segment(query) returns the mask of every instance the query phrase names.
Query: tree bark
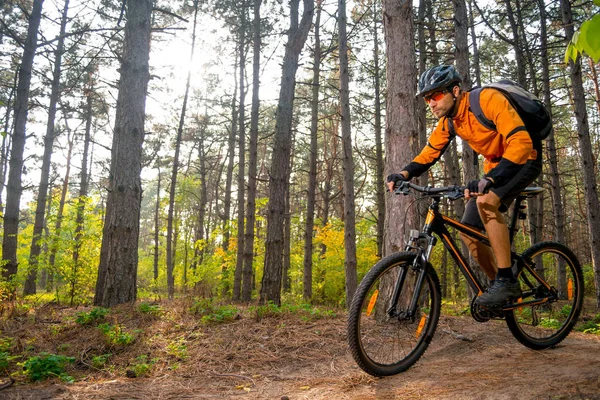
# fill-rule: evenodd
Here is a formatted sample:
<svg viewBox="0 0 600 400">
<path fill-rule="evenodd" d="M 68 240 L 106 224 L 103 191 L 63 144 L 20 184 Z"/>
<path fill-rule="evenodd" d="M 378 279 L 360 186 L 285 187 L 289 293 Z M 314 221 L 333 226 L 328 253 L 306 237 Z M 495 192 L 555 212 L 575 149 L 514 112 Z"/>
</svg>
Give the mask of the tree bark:
<svg viewBox="0 0 600 400">
<path fill-rule="evenodd" d="M 258 156 L 257 152 L 258 146 L 259 91 L 260 83 L 260 59 L 261 39 L 260 30 L 261 26 L 260 13 L 261 0 L 254 0 L 253 45 L 253 81 L 252 94 L 251 117 L 248 172 L 248 183 L 247 204 L 246 221 L 244 243 L 244 264 L 242 273 L 243 277 L 242 282 L 242 301 L 247 302 L 251 301 L 254 252 L 254 231 L 256 220 L 256 202 L 257 188 Z"/>
<path fill-rule="evenodd" d="M 517 82 L 526 89 L 527 87 L 525 68 L 525 58 L 523 54 L 523 47 L 521 44 L 522 40 L 519 32 L 519 28 L 516 20 L 515 19 L 513 8 L 510 0 L 504 0 L 506 7 L 506 13 L 511 29 L 513 35 L 512 46 L 515 53 L 515 58 L 517 65 Z"/>
<path fill-rule="evenodd" d="M 75 290 L 77 274 L 80 266 L 80 251 L 83 241 L 85 218 L 85 207 L 87 202 L 88 190 L 88 164 L 89 150 L 91 139 L 91 134 L 93 115 L 93 103 L 94 83 L 93 78 L 90 73 L 88 80 L 88 86 L 85 90 L 86 102 L 86 123 L 84 141 L 84 147 L 82 157 L 82 165 L 80 175 L 80 181 L 79 194 L 77 200 L 77 210 L 75 234 L 75 240 L 73 252 L 73 275 L 75 278 L 72 282 L 72 286 L 71 290 L 72 294 L 71 298 L 73 299 Z"/>
<path fill-rule="evenodd" d="M 94 305 L 108 307 L 136 300 L 140 208 L 142 191 L 140 177 L 142 148 L 144 137 L 145 105 L 149 78 L 149 58 L 152 6 L 153 2 L 148 0 L 127 0 L 128 18 L 126 22 L 123 55 L 115 120 L 115 125 L 111 155 L 111 161 L 105 219 Z"/>
<path fill-rule="evenodd" d="M 415 155 L 414 148 L 419 139 L 416 117 L 415 81 L 417 81 L 415 65 L 415 54 L 413 37 L 412 3 L 389 0 L 383 0 L 383 8 L 384 30 L 386 45 L 388 86 L 387 93 L 386 132 L 386 175 L 400 170 L 411 161 Z M 399 196 L 388 196 L 386 204 L 386 211 L 384 249 L 384 256 L 404 249 L 404 240 L 403 236 L 405 225 L 412 227 L 417 223 L 418 219 L 414 211 L 407 210 L 409 203 Z"/>
<path fill-rule="evenodd" d="M 191 65 L 190 67 L 187 76 L 184 96 L 175 143 L 175 152 L 173 160 L 173 166 L 170 185 L 169 198 L 169 203 L 167 221 L 166 256 L 167 283 L 168 289 L 168 298 L 172 300 L 175 292 L 174 277 L 174 245 L 173 232 L 174 228 L 173 225 L 175 200 L 179 163 L 179 157 L 183 131 L 184 127 L 191 80 Z M 198 0 L 194 0 L 194 17 L 192 35 L 192 40 L 190 52 L 190 66 L 193 61 L 196 36 L 196 31 L 198 8 Z"/>
<path fill-rule="evenodd" d="M 303 283 L 303 297 L 305 301 L 310 301 L 312 297 L 313 265 L 312 259 L 313 255 L 313 240 L 317 179 L 318 141 L 319 99 L 321 54 L 320 27 L 320 22 L 322 7 L 322 0 L 317 0 L 317 6 L 314 27 L 313 74 L 312 81 L 311 117 L 310 140 L 309 171 L 307 197 L 307 205 L 304 236 Z"/>
<path fill-rule="evenodd" d="M 576 120 L 581 159 L 581 164 L 587 209 L 587 214 L 590 236 L 590 245 L 595 279 L 597 307 L 600 307 L 600 202 L 598 196 L 596 179 L 597 167 L 591 145 L 590 133 L 581 68 L 581 59 L 579 55 L 576 61 L 569 60 L 569 68 L 573 91 L 574 109 Z M 561 0 L 562 21 L 564 25 L 566 43 L 570 42 L 574 34 L 573 17 L 569 0 Z"/>
<path fill-rule="evenodd" d="M 44 229 L 46 204 L 48 193 L 49 179 L 55 134 L 55 121 L 57 105 L 60 94 L 60 84 L 62 60 L 62 56 L 64 48 L 64 38 L 66 29 L 69 0 L 65 0 L 61 20 L 60 32 L 55 53 L 54 66 L 46 133 L 44 140 L 44 151 L 42 161 L 40 182 L 38 191 L 35 215 L 34 230 L 30 249 L 29 264 L 29 272 L 24 287 L 24 295 L 36 294 L 36 290 L 38 263 L 38 259 L 41 249 L 40 243 Z"/>
<path fill-rule="evenodd" d="M 237 192 L 238 215 L 237 218 L 237 253 L 234 277 L 233 296 L 233 300 L 240 300 L 243 275 L 244 239 L 245 215 L 245 162 L 246 151 L 245 136 L 245 74 L 246 52 L 246 1 L 242 1 L 241 9 L 238 49 L 240 62 L 239 81 L 239 110 L 238 121 L 239 135 L 238 146 L 239 150 L 238 161 Z"/>
<path fill-rule="evenodd" d="M 14 127 L 9 166 L 9 173 L 7 185 L 7 193 L 6 206 L 4 214 L 4 230 L 2 246 L 2 258 L 5 263 L 2 275 L 6 280 L 10 280 L 16 275 L 18 267 L 17 252 L 17 241 L 19 224 L 20 202 L 22 191 L 22 176 L 29 98 L 33 62 L 37 46 L 37 38 L 41 17 L 43 0 L 34 0 L 32 11 L 29 18 L 28 32 L 18 76 L 17 91 L 14 112 Z"/>
<path fill-rule="evenodd" d="M 346 305 L 350 308 L 351 301 L 357 286 L 356 232 L 355 227 L 356 219 L 354 185 L 354 163 L 352 151 L 351 123 L 350 118 L 349 85 L 348 58 L 348 51 L 346 27 L 346 0 L 338 0 L 339 51 L 340 91 L 341 120 L 343 151 L 343 164 L 344 220 L 345 274 L 346 296 Z"/>
<path fill-rule="evenodd" d="M 66 161 L 66 168 L 62 186 L 60 200 L 56 218 L 55 229 L 51 238 L 52 244 L 50 248 L 49 261 L 49 268 L 53 273 L 55 270 L 56 256 L 58 252 L 59 243 L 62 231 L 62 225 L 64 214 L 64 210 L 69 187 L 71 164 L 74 145 L 74 137 L 69 130 L 67 139 L 68 147 Z"/>
<path fill-rule="evenodd" d="M 292 134 L 292 121 L 295 81 L 299 55 L 306 40 L 311 24 L 314 11 L 314 2 L 310 0 L 303 0 L 304 8 L 300 24 L 298 24 L 298 16 L 299 0 L 290 0 L 290 25 L 283 63 L 282 76 L 276 120 L 276 128 L 272 155 L 267 223 L 266 252 L 260 298 L 260 303 L 264 304 L 271 301 L 278 305 L 281 303 L 281 285 L 283 264 L 285 197 L 289 177 Z"/>
<path fill-rule="evenodd" d="M 475 79 L 474 80 L 475 85 L 479 87 L 482 85 L 481 80 L 481 72 L 479 51 L 479 47 L 477 42 L 477 38 L 472 7 L 472 0 L 468 0 L 469 21 L 469 25 L 473 51 L 472 49 L 473 67 Z M 471 79 L 471 83 L 473 83 L 473 79 Z"/>
<path fill-rule="evenodd" d="M 234 64 L 235 66 L 233 74 L 234 78 L 234 92 L 231 101 L 231 127 L 229 133 L 227 153 L 228 153 L 227 157 L 228 161 L 226 173 L 225 194 L 223 204 L 224 209 L 223 218 L 223 250 L 226 251 L 229 249 L 229 244 L 231 232 L 231 202 L 233 175 L 237 131 L 237 116 L 238 112 L 236 107 L 237 95 L 237 90 L 238 86 L 237 81 L 237 69 L 238 65 L 236 52 L 235 60 Z"/>
<path fill-rule="evenodd" d="M 160 235 L 160 206 L 161 180 L 161 168 L 158 164 L 157 189 L 156 200 L 155 204 L 154 227 L 154 243 L 153 266 L 153 280 L 156 288 L 158 284 L 159 268 L 159 257 Z"/>
<path fill-rule="evenodd" d="M 380 14 L 376 4 L 379 2 L 373 1 L 373 38 L 374 48 L 373 52 L 374 74 L 374 92 L 375 96 L 374 101 L 374 127 L 376 150 L 376 171 L 375 182 L 376 188 L 377 218 L 377 254 L 380 258 L 383 253 L 384 223 L 385 219 L 385 192 L 384 169 L 384 160 L 382 130 L 381 113 L 381 73 L 379 44 Z"/>
</svg>

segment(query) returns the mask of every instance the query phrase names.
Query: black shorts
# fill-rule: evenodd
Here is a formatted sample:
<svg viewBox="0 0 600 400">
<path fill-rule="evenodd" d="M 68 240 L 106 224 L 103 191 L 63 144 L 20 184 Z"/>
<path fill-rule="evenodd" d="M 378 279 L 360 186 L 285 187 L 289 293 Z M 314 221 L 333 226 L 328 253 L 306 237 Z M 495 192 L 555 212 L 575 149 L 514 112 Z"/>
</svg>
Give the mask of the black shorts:
<svg viewBox="0 0 600 400">
<path fill-rule="evenodd" d="M 494 187 L 489 190 L 493 192 L 501 199 L 500 211 L 503 212 L 507 211 L 514 199 L 539 176 L 542 170 L 542 163 L 538 156 L 538 160 L 529 160 L 515 176 L 505 184 L 499 187 Z M 462 223 L 484 230 L 484 226 L 478 211 L 476 203 L 476 198 L 471 198 L 466 205 L 464 214 L 462 219 Z"/>
</svg>

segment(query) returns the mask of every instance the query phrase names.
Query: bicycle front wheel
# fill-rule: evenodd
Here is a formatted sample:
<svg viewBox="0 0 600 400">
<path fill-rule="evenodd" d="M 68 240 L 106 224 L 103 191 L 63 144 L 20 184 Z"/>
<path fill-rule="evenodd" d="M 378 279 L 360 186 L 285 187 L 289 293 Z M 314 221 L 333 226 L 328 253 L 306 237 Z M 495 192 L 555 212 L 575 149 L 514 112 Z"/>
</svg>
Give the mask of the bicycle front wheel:
<svg viewBox="0 0 600 400">
<path fill-rule="evenodd" d="M 381 260 L 370 270 L 361 282 L 353 298 L 349 312 L 347 331 L 347 338 L 353 358 L 364 371 L 375 376 L 387 376 L 396 374 L 406 370 L 418 361 L 427 348 L 434 334 L 440 314 L 441 300 L 439 279 L 432 266 L 428 266 L 418 298 L 416 310 L 412 317 L 406 314 L 415 290 L 418 273 L 412 266 L 415 257 L 414 253 L 396 253 Z M 405 276 L 397 301 L 393 300 L 395 288 L 399 285 L 399 278 L 404 272 Z"/>
<path fill-rule="evenodd" d="M 545 302 L 517 308 L 505 312 L 506 322 L 511 332 L 517 340 L 527 347 L 537 350 L 548 348 L 557 345 L 570 333 L 576 323 L 582 307 L 584 288 L 582 269 L 577 258 L 569 248 L 557 242 L 541 242 L 529 248 L 521 255 L 524 261 L 530 268 L 524 267 L 518 278 L 523 292 L 523 297 L 521 301 L 525 304 L 534 303 L 538 300 L 549 299 Z"/>
</svg>

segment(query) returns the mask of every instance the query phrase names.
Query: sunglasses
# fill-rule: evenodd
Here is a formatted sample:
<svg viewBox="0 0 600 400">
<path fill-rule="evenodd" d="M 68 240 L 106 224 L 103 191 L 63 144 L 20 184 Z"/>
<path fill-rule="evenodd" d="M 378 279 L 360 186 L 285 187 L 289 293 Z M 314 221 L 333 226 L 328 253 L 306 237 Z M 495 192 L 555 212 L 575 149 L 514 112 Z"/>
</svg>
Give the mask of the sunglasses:
<svg viewBox="0 0 600 400">
<path fill-rule="evenodd" d="M 431 94 L 424 96 L 424 100 L 428 105 L 432 100 L 437 102 L 441 100 L 448 92 L 449 91 L 444 90 L 443 91 L 435 92 Z"/>
</svg>

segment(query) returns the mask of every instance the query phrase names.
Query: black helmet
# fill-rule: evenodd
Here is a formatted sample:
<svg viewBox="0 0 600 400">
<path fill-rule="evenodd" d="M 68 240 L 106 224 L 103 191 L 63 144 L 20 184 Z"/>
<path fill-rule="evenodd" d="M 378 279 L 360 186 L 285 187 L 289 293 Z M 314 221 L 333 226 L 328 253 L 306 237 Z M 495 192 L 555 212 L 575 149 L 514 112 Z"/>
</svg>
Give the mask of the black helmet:
<svg viewBox="0 0 600 400">
<path fill-rule="evenodd" d="M 446 89 L 453 83 L 460 83 L 462 80 L 458 72 L 453 66 L 447 65 L 440 65 L 431 68 L 423 73 L 420 78 L 418 84 L 418 91 L 417 96 L 422 96 L 432 92 Z"/>
</svg>

